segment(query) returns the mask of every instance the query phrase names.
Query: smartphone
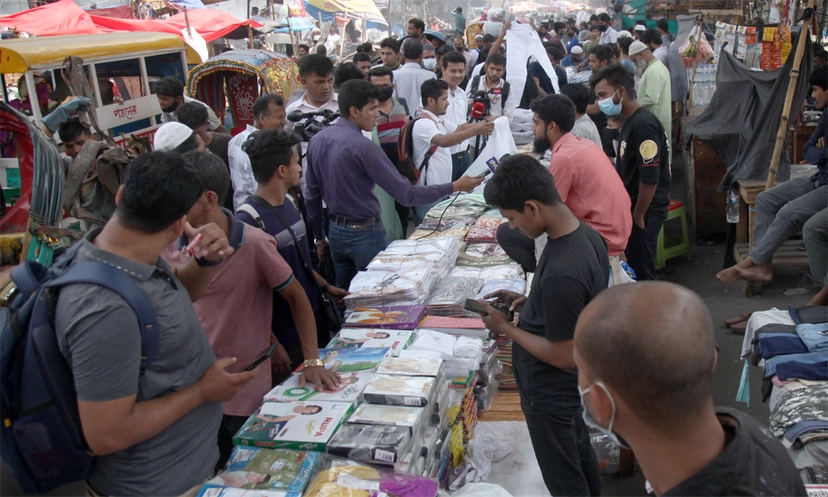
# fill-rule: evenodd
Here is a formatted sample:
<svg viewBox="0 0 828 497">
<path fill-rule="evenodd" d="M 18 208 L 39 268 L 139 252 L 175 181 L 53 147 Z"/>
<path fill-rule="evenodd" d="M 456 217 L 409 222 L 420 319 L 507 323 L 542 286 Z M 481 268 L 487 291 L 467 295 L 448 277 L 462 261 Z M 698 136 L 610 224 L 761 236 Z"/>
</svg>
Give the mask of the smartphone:
<svg viewBox="0 0 828 497">
<path fill-rule="evenodd" d="M 464 308 L 469 311 L 478 313 L 485 316 L 489 314 L 487 310 L 477 300 L 471 299 L 466 299 L 465 303 Z"/>
<path fill-rule="evenodd" d="M 252 363 L 242 370 L 242 372 L 246 372 L 251 371 L 254 369 L 270 357 L 274 353 L 278 346 L 278 343 L 274 343 L 266 349 L 260 353 Z"/>
<path fill-rule="evenodd" d="M 487 169 L 478 175 L 474 177 L 476 178 L 474 179 L 482 179 L 486 177 L 490 174 L 492 173 L 492 171 L 488 169 Z"/>
</svg>

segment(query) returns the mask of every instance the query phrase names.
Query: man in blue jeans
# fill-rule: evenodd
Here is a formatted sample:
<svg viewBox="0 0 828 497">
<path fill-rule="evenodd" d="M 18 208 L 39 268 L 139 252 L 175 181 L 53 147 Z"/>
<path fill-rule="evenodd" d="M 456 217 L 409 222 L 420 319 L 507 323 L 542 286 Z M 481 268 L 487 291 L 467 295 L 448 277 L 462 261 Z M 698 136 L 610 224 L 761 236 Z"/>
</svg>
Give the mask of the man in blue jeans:
<svg viewBox="0 0 828 497">
<path fill-rule="evenodd" d="M 381 147 L 361 133 L 373 131 L 378 113 L 379 88 L 365 80 L 351 80 L 341 86 L 338 101 L 340 119 L 332 126 L 321 131 L 310 141 L 307 152 L 307 193 L 306 202 L 310 227 L 314 231 L 317 251 L 322 254 L 330 246 L 336 273 L 336 287 L 348 288 L 357 271 L 365 270 L 368 264 L 388 243 L 386 233 L 380 218 L 381 208 L 373 189 L 377 184 L 403 206 L 428 204 L 455 192 L 473 190 L 483 180 L 466 176 L 452 183 L 413 186 L 399 174 Z M 329 240 L 325 238 L 324 225 L 323 200 L 328 207 L 330 224 Z"/>
</svg>

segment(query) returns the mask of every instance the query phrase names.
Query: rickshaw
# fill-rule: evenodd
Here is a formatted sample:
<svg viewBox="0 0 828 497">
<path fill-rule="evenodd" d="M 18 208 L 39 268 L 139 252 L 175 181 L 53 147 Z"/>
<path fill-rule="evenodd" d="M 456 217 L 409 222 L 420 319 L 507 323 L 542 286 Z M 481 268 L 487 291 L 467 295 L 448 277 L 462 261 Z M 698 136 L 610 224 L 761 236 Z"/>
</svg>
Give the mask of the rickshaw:
<svg viewBox="0 0 828 497">
<path fill-rule="evenodd" d="M 198 54 L 176 35 L 155 33 L 113 33 L 97 35 L 42 37 L 0 40 L 3 99 L 0 111 L 0 182 L 7 199 L 20 198 L 0 220 L 0 232 L 24 237 L 22 258 L 37 258 L 48 265 L 51 250 L 25 250 L 34 245 L 62 244 L 54 234 L 63 231 L 58 226 L 65 212 L 64 197 L 76 192 L 64 192 L 65 168 L 56 145 L 57 133 L 53 136 L 43 120 L 60 116 L 53 112 L 70 97 L 86 97 L 92 103 L 87 117 L 110 146 L 125 145 L 120 133 L 129 133 L 149 140 L 160 122 L 161 109 L 151 90 L 154 82 L 165 76 L 175 76 L 184 81 L 189 65 L 201 62 Z M 12 257 L 3 257 L 3 264 L 15 263 Z M 117 181 L 117 176 L 109 176 L 110 182 Z M 117 183 L 108 187 L 117 189 Z"/>
<path fill-rule="evenodd" d="M 231 117 L 231 134 L 235 135 L 247 126 L 253 124 L 253 106 L 256 99 L 265 94 L 278 94 L 287 102 L 299 87 L 298 66 L 293 60 L 282 54 L 256 49 L 230 50 L 211 58 L 190 71 L 187 86 L 188 93 L 193 97 L 209 105 L 224 123 L 228 106 Z"/>
</svg>

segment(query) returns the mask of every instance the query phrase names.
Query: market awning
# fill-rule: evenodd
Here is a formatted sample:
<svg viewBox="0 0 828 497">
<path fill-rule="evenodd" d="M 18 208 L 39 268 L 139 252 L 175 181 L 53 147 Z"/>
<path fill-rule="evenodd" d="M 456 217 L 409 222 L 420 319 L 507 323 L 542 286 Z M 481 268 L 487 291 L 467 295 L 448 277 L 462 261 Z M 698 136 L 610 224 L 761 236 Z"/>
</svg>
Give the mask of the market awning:
<svg viewBox="0 0 828 497">
<path fill-rule="evenodd" d="M 237 30 L 241 30 L 241 38 L 247 38 L 247 25 L 253 28 L 260 28 L 261 24 L 251 20 L 239 20 L 229 13 L 212 9 L 197 9 L 187 11 L 190 27 L 198 32 L 207 43 L 211 42 L 217 39 L 230 36 Z M 103 32 L 161 32 L 175 34 L 180 34 L 182 29 L 186 29 L 185 13 L 180 13 L 165 19 L 138 20 L 134 19 L 120 19 L 91 16 L 96 26 Z"/>
<path fill-rule="evenodd" d="M 372 0 L 305 0 L 306 10 L 311 17 L 317 18 L 321 12 L 323 21 L 332 20 L 334 14 L 344 14 L 353 19 L 364 19 L 370 22 L 375 22 L 387 26 L 387 22 L 376 5 Z"/>
<path fill-rule="evenodd" d="M 101 32 L 93 22 L 91 18 L 87 13 L 71 0 L 60 0 L 56 2 L 6 16 L 0 17 L 0 26 L 4 26 L 37 36 L 57 36 L 64 35 L 97 34 Z"/>
</svg>

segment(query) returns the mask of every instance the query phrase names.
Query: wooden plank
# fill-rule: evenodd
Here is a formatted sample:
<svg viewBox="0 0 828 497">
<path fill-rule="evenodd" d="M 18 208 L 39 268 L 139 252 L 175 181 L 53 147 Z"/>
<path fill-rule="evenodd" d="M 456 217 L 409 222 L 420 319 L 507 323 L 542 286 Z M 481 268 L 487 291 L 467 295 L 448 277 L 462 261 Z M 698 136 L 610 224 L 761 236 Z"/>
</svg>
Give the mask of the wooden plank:
<svg viewBox="0 0 828 497">
<path fill-rule="evenodd" d="M 788 240 L 773 254 L 773 266 L 788 266 L 793 267 L 808 266 L 807 252 L 801 248 L 803 243 L 798 240 Z M 734 256 L 738 262 L 743 261 L 748 255 L 750 250 L 747 243 L 736 243 L 734 250 Z"/>
<path fill-rule="evenodd" d="M 479 416 L 479 421 L 526 421 L 520 405 L 520 398 L 518 392 L 510 392 L 498 391 L 493 402 L 491 407 Z"/>
</svg>

